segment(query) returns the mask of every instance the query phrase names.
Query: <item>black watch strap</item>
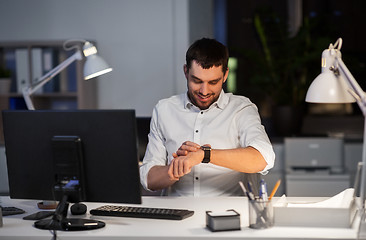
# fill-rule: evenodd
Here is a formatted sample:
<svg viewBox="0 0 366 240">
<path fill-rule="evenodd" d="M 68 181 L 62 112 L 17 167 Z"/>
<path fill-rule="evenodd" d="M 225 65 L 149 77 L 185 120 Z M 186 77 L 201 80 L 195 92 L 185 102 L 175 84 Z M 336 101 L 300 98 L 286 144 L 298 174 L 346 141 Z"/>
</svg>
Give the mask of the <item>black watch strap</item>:
<svg viewBox="0 0 366 240">
<path fill-rule="evenodd" d="M 208 163 L 210 162 L 211 152 L 211 147 L 207 146 L 201 146 L 201 148 L 204 152 L 204 157 L 202 161 L 202 163 Z"/>
</svg>

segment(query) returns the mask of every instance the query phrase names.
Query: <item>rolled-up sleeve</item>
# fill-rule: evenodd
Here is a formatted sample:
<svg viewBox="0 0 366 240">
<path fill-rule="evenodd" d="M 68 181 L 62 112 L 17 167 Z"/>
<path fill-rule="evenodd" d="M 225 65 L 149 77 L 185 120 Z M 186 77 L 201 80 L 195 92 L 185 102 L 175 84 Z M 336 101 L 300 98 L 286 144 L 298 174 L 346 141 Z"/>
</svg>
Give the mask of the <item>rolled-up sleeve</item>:
<svg viewBox="0 0 366 240">
<path fill-rule="evenodd" d="M 154 166 L 159 165 L 163 166 L 166 165 L 167 153 L 166 149 L 164 145 L 164 137 L 163 137 L 159 127 L 159 124 L 156 106 L 153 111 L 152 118 L 150 124 L 150 132 L 148 136 L 148 143 L 145 155 L 143 161 L 142 165 L 140 167 L 140 180 L 142 185 L 146 190 L 151 191 L 148 187 L 147 179 L 150 169 Z"/>
<path fill-rule="evenodd" d="M 275 160 L 275 154 L 271 143 L 265 131 L 265 127 L 261 124 L 261 120 L 257 108 L 254 104 L 252 104 L 245 107 L 239 112 L 238 121 L 240 136 L 240 142 L 241 146 L 245 147 L 250 146 L 254 148 L 260 152 L 264 158 L 267 164 L 265 168 L 259 173 L 263 174 L 267 174 L 269 169 L 273 168 Z"/>
</svg>

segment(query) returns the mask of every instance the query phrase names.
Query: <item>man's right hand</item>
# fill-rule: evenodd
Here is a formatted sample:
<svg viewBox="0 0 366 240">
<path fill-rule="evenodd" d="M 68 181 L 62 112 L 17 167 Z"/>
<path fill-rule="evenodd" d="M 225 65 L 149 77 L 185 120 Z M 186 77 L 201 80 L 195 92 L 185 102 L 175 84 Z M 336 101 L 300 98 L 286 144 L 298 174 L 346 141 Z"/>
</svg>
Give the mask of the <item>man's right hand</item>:
<svg viewBox="0 0 366 240">
<path fill-rule="evenodd" d="M 179 178 L 189 173 L 190 172 L 192 167 L 200 163 L 202 163 L 201 162 L 203 158 L 203 154 L 200 145 L 196 143 L 189 141 L 185 141 L 179 148 L 176 153 L 172 153 L 174 158 L 170 164 L 168 170 L 168 174 L 171 180 L 175 180 L 175 181 L 179 180 Z M 207 144 L 206 144 L 206 146 L 211 146 Z"/>
<path fill-rule="evenodd" d="M 188 152 L 187 155 L 178 156 L 172 160 L 169 166 L 168 173 L 169 176 L 171 180 L 176 180 L 185 175 L 189 173 L 190 173 L 192 167 L 198 164 L 202 161 L 204 155 L 203 150 L 199 149 L 197 151 L 193 152 Z"/>
<path fill-rule="evenodd" d="M 183 161 L 178 162 L 177 158 L 180 156 L 186 156 L 190 152 L 195 152 L 200 149 L 200 145 L 190 141 L 185 141 L 178 149 L 175 153 L 172 154 L 174 158 L 170 164 L 169 167 L 168 173 L 172 181 L 173 180 L 180 180 L 178 179 L 191 171 L 191 167 L 189 167 L 185 164 L 183 164 Z M 180 167 L 176 165 L 180 164 Z M 184 170 L 184 165 L 185 165 L 186 170 L 185 168 Z"/>
</svg>

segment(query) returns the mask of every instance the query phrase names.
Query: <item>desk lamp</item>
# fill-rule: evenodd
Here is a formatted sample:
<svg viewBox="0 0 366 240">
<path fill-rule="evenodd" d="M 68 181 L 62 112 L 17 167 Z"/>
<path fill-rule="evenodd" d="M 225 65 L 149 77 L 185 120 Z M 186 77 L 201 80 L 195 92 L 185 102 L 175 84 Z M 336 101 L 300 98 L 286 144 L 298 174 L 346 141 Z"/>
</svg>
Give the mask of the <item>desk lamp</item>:
<svg viewBox="0 0 366 240">
<path fill-rule="evenodd" d="M 321 65 L 321 74 L 313 80 L 308 90 L 305 101 L 313 103 L 348 103 L 357 102 L 363 114 L 365 119 L 363 144 L 362 163 L 361 181 L 360 188 L 360 193 L 361 209 L 365 209 L 366 159 L 366 143 L 365 139 L 366 133 L 366 94 L 354 78 L 342 60 L 340 51 L 343 39 L 339 38 L 334 45 L 330 44 L 328 49 L 324 50 L 322 54 Z"/>
<path fill-rule="evenodd" d="M 64 42 L 63 46 L 65 50 L 70 50 L 76 48 L 77 50 L 74 54 L 44 75 L 38 81 L 23 89 L 23 96 L 25 100 L 28 110 L 33 110 L 35 109 L 30 96 L 36 91 L 53 78 L 64 69 L 72 63 L 77 60 L 82 60 L 84 55 L 86 59 L 84 66 L 84 79 L 87 80 L 101 75 L 113 71 L 108 65 L 101 57 L 97 55 L 97 50 L 95 46 L 91 43 L 87 41 L 83 40 L 68 40 Z M 79 44 L 69 47 L 65 46 L 71 42 L 83 42 L 83 50 L 82 53 Z"/>
</svg>

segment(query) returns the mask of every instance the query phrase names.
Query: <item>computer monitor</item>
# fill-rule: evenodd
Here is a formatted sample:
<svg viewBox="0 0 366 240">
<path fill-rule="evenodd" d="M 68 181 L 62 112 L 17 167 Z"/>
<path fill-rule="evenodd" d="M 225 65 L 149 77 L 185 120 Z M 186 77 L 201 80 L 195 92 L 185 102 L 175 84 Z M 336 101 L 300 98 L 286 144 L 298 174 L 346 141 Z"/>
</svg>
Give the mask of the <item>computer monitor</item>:
<svg viewBox="0 0 366 240">
<path fill-rule="evenodd" d="M 104 223 L 87 219 L 83 221 L 66 218 L 68 202 L 79 202 L 83 201 L 92 202 L 125 203 L 141 204 L 141 194 L 138 165 L 138 149 L 135 110 L 38 110 L 34 111 L 22 110 L 8 110 L 3 112 L 3 123 L 8 172 L 10 197 L 20 199 L 56 200 L 61 202 L 56 210 L 58 216 L 54 216 L 52 223 L 41 221 L 36 222 L 35 226 L 39 228 L 62 230 L 79 230 L 103 227 Z"/>
</svg>

